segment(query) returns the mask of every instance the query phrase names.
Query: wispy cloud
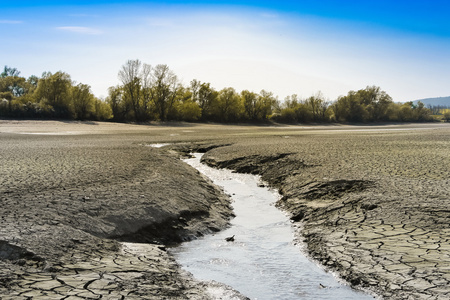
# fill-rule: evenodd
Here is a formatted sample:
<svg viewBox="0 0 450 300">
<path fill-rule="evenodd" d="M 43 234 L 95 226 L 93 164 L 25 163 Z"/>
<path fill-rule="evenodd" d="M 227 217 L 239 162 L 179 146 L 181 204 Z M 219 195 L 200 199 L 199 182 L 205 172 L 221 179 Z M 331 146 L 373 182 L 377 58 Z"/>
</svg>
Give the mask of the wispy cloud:
<svg viewBox="0 0 450 300">
<path fill-rule="evenodd" d="M 23 23 L 23 21 L 17 20 L 0 20 L 0 24 L 19 24 Z"/>
<path fill-rule="evenodd" d="M 94 35 L 98 35 L 103 33 L 102 31 L 94 28 L 85 27 L 75 26 L 65 26 L 61 27 L 57 27 L 58 30 L 75 33 L 82 34 Z"/>
</svg>

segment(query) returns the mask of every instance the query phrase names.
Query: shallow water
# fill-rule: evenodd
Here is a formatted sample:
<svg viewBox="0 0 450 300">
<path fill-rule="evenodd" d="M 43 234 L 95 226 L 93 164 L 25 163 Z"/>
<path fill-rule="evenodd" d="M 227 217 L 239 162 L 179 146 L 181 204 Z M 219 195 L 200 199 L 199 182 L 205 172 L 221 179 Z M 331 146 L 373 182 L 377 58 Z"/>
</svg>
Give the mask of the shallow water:
<svg viewBox="0 0 450 300">
<path fill-rule="evenodd" d="M 210 178 L 217 185 L 223 187 L 224 191 L 232 196 L 234 211 L 236 216 L 231 222 L 231 227 L 214 235 L 209 235 L 190 242 L 184 243 L 180 246 L 171 250 L 180 264 L 198 279 L 206 281 L 212 280 L 226 284 L 250 298 L 259 300 L 266 299 L 373 299 L 372 296 L 356 291 L 341 283 L 330 273 L 326 272 L 306 257 L 292 241 L 294 234 L 288 217 L 273 205 L 279 196 L 277 192 L 266 188 L 258 187 L 259 178 L 253 175 L 232 173 L 228 170 L 221 170 L 210 168 L 200 163 L 201 154 L 196 154 L 196 158 L 184 160 Z M 226 242 L 224 238 L 235 235 L 235 242 Z"/>
</svg>

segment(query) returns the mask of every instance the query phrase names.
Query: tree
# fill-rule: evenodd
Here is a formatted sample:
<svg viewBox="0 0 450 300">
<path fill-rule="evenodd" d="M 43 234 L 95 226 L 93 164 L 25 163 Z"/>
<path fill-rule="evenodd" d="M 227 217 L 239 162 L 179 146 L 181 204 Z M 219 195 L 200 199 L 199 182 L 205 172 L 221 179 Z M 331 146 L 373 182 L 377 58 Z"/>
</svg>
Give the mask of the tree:
<svg viewBox="0 0 450 300">
<path fill-rule="evenodd" d="M 389 120 L 392 116 L 392 107 L 390 107 L 392 103 L 392 98 L 378 87 L 374 86 L 369 86 L 364 89 L 348 92 L 347 96 L 342 96 L 331 106 L 337 121 L 344 122 L 357 122 L 376 121 Z"/>
<path fill-rule="evenodd" d="M 237 121 L 240 117 L 243 110 L 241 102 L 241 98 L 239 96 L 233 88 L 229 87 L 230 88 L 225 88 L 220 91 L 218 97 L 216 104 L 214 108 L 215 113 L 214 114 L 216 121 L 227 122 Z"/>
<path fill-rule="evenodd" d="M 73 118 L 73 109 L 71 99 L 70 90 L 72 83 L 70 76 L 66 73 L 60 71 L 54 74 L 49 72 L 45 72 L 39 82 L 34 94 L 38 102 L 43 102 L 43 104 L 50 105 L 54 111 L 55 117 L 68 118 Z"/>
<path fill-rule="evenodd" d="M 161 64 L 156 66 L 153 70 L 153 96 L 155 108 L 160 120 L 163 121 L 167 121 L 168 113 L 172 110 L 181 90 L 181 86 L 178 81 L 177 76 L 171 71 L 167 65 Z"/>
<path fill-rule="evenodd" d="M 75 115 L 73 116 L 77 119 L 83 120 L 91 118 L 95 115 L 95 99 L 94 95 L 90 92 L 91 87 L 89 85 L 81 83 L 71 88 L 73 105 Z"/>
<path fill-rule="evenodd" d="M 134 113 L 134 119 L 139 122 L 143 120 L 143 113 L 141 109 L 140 101 L 141 93 L 141 81 L 140 74 L 142 65 L 141 61 L 137 59 L 138 60 L 128 60 L 122 67 L 118 74 L 118 76 L 121 81 L 123 85 L 124 96 L 124 100 L 129 103 Z"/>
<path fill-rule="evenodd" d="M 111 108 L 110 107 L 107 103 L 99 99 L 95 98 L 94 99 L 94 109 L 95 119 L 100 120 L 108 120 L 112 118 L 113 117 Z"/>
<path fill-rule="evenodd" d="M 36 78 L 36 84 L 34 84 L 30 81 L 25 79 L 24 77 L 20 77 L 20 72 L 16 68 L 12 68 L 7 66 L 5 66 L 3 71 L 0 75 L 0 92 L 11 92 L 14 98 L 20 97 L 28 93 L 33 91 L 37 84 L 37 78 L 35 75 L 29 78 Z"/>
<path fill-rule="evenodd" d="M 276 102 L 276 98 L 274 97 L 272 93 L 263 90 L 258 94 L 245 90 L 241 92 L 241 96 L 245 114 L 246 118 L 251 121 L 263 121 L 268 119 L 272 112 L 272 108 Z"/>
<path fill-rule="evenodd" d="M 391 97 L 384 91 L 381 91 L 381 87 L 371 86 L 367 86 L 366 89 L 358 91 L 361 98 L 361 102 L 365 104 L 369 113 L 369 117 L 371 121 L 385 121 L 388 119 L 387 112 L 389 104 L 393 102 Z"/>
<path fill-rule="evenodd" d="M 243 102 L 246 118 L 253 121 L 258 121 L 259 108 L 259 105 L 258 96 L 256 93 L 248 91 L 249 90 L 245 90 L 241 92 L 241 97 Z"/>
<path fill-rule="evenodd" d="M 4 78 L 9 76 L 14 77 L 18 77 L 20 75 L 20 71 L 17 70 L 17 68 L 12 68 L 5 65 L 3 72 L 0 74 L 0 78 Z"/>
<path fill-rule="evenodd" d="M 108 90 L 108 96 L 106 100 L 106 101 L 109 105 L 113 116 L 113 120 L 118 121 L 125 121 L 127 115 L 130 109 L 130 108 L 127 104 L 123 99 L 123 91 L 122 87 L 118 86 L 114 86 L 116 87 L 109 87 Z"/>
<path fill-rule="evenodd" d="M 190 99 L 187 100 L 182 102 L 181 103 L 179 107 L 179 112 L 181 120 L 191 122 L 197 121 L 201 116 L 201 109 L 196 102 L 195 102 Z"/>
<path fill-rule="evenodd" d="M 201 82 L 195 79 L 194 79 L 190 82 L 190 86 L 189 90 L 191 94 L 191 96 L 190 96 L 193 102 L 195 102 L 199 103 L 199 92 L 201 88 L 202 84 Z"/>
<path fill-rule="evenodd" d="M 260 102 L 259 109 L 259 118 L 262 120 L 267 120 L 272 113 L 273 109 L 277 104 L 278 102 L 276 97 L 274 96 L 272 92 L 264 91 L 266 90 L 261 90 L 261 91 L 258 98 L 259 104 Z"/>
<path fill-rule="evenodd" d="M 328 115 L 327 111 L 328 109 L 328 103 L 324 98 L 323 94 L 319 91 L 317 94 L 310 97 L 305 101 L 305 103 L 310 111 L 311 113 L 312 119 L 315 123 L 316 122 L 322 121 L 320 122 L 328 121 Z"/>
<path fill-rule="evenodd" d="M 210 83 L 201 83 L 199 89 L 198 88 L 198 93 L 196 101 L 198 104 L 201 110 L 201 119 L 205 121 L 206 120 L 211 119 L 213 110 L 213 107 L 217 104 L 217 100 L 218 96 L 219 93 L 210 86 Z"/>
<path fill-rule="evenodd" d="M 444 112 L 443 117 L 444 115 L 443 119 L 447 122 L 450 122 L 450 110 L 448 109 Z"/>
</svg>

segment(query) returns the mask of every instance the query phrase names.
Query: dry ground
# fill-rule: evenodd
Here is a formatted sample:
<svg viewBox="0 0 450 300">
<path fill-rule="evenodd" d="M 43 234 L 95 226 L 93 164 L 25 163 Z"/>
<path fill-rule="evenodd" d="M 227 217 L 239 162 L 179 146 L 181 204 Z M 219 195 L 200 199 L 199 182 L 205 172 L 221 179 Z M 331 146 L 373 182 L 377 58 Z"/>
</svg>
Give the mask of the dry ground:
<svg viewBox="0 0 450 300">
<path fill-rule="evenodd" d="M 181 272 L 173 259 L 165 252 L 164 245 L 189 239 L 224 228 L 232 216 L 229 199 L 196 171 L 182 162 L 178 158 L 146 145 L 152 141 L 154 130 L 147 130 L 146 136 L 140 136 L 139 127 L 125 125 L 126 131 L 120 132 L 122 126 L 111 124 L 80 124 L 56 122 L 2 122 L 0 129 L 0 299 L 106 299 L 208 299 L 205 288 Z M 117 241 L 150 243 L 144 251 L 134 251 L 139 245 L 124 246 Z"/>
<path fill-rule="evenodd" d="M 228 201 L 201 176 L 178 161 L 176 150 L 200 149 L 208 150 L 204 160 L 210 164 L 258 174 L 283 194 L 279 206 L 291 213 L 294 224 L 299 227 L 298 242 L 306 242 L 307 252 L 330 268 L 337 271 L 353 285 L 369 288 L 391 299 L 450 299 L 450 237 L 449 220 L 450 125 L 442 124 L 367 126 L 286 126 L 272 127 L 177 124 L 170 126 L 91 123 L 19 121 L 0 121 L 0 190 L 1 204 L 0 254 L 2 267 L 0 274 L 0 293 L 8 293 L 16 297 L 20 293 L 36 293 L 44 297 L 70 295 L 98 297 L 103 293 L 115 299 L 136 293 L 137 287 L 149 298 L 177 297 L 184 298 L 206 297 L 201 286 L 181 272 L 166 253 L 155 244 L 147 257 L 122 249 L 116 240 L 166 243 L 213 231 L 225 226 L 230 215 Z M 144 146 L 153 143 L 174 143 L 178 146 L 155 149 Z M 133 269 L 135 260 L 145 260 L 149 271 Z"/>
</svg>

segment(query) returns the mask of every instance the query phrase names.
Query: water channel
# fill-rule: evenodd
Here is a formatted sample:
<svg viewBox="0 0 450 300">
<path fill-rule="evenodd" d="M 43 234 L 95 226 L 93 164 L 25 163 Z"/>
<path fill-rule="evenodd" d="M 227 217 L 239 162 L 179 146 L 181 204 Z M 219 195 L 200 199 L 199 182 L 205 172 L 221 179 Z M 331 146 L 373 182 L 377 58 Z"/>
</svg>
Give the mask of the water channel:
<svg viewBox="0 0 450 300">
<path fill-rule="evenodd" d="M 209 235 L 190 242 L 186 242 L 171 251 L 184 269 L 190 272 L 199 280 L 220 282 L 230 286 L 244 295 L 252 299 L 370 299 L 374 297 L 352 289 L 348 286 L 339 282 L 333 274 L 326 272 L 303 254 L 299 247 L 293 244 L 294 233 L 288 217 L 273 205 L 280 195 L 275 191 L 261 186 L 259 178 L 253 175 L 233 173 L 229 170 L 211 168 L 199 162 L 202 154 L 195 154 L 195 158 L 184 160 L 189 164 L 211 179 L 217 185 L 222 187 L 226 193 L 232 195 L 235 218 L 231 220 L 231 227 L 213 235 Z M 227 242 L 225 238 L 235 235 L 235 241 Z"/>
</svg>

